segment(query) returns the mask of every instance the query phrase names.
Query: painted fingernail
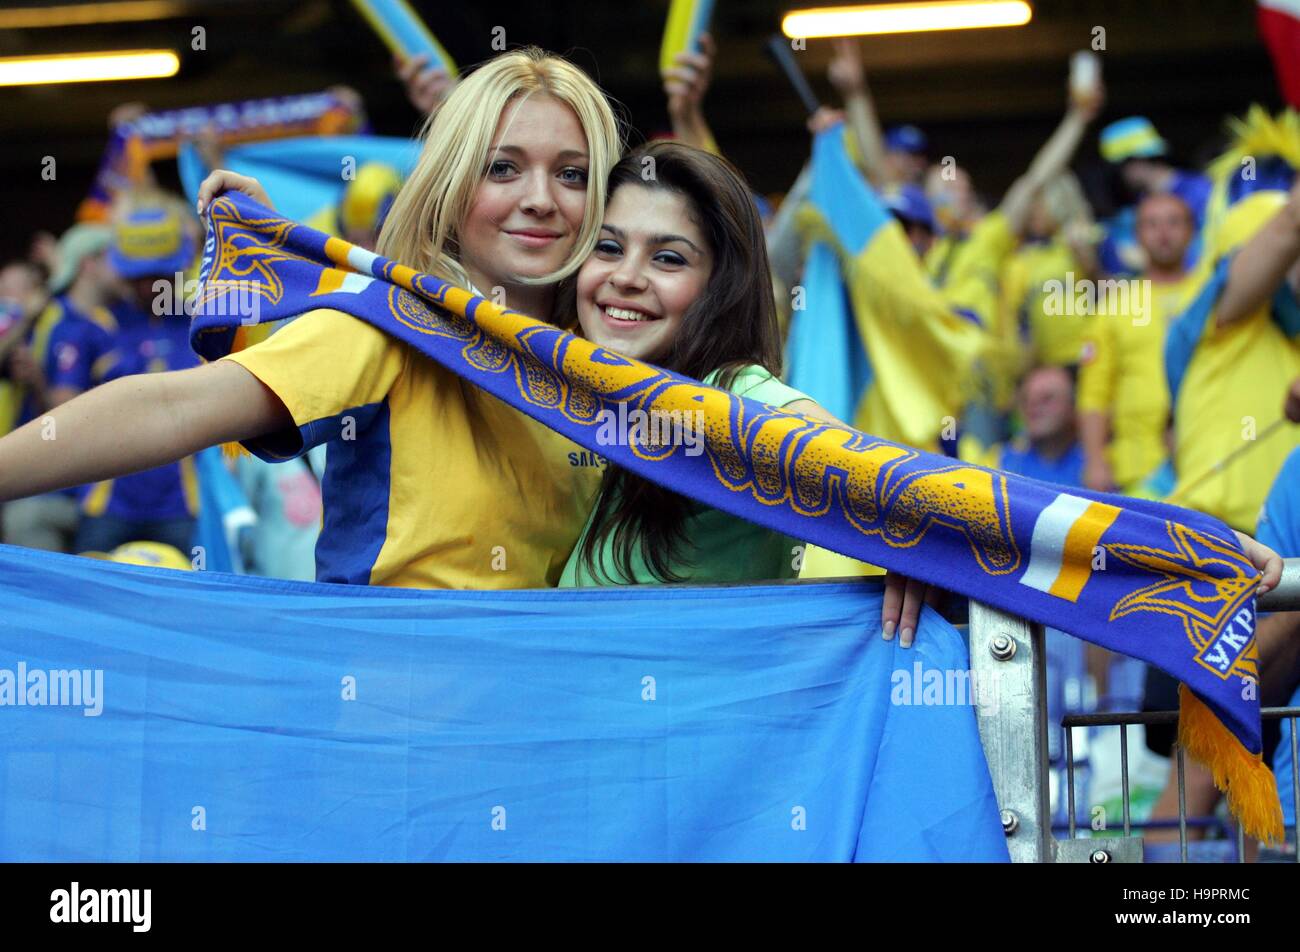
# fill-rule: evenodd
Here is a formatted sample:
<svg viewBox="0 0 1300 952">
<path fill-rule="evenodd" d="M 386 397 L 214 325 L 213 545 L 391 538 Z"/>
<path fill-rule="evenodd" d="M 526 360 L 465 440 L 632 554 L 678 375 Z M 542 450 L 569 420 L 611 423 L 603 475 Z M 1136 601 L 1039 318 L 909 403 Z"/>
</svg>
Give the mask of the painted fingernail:
<svg viewBox="0 0 1300 952">
<path fill-rule="evenodd" d="M 895 630 L 895 622 L 891 620 L 885 622 L 883 628 L 883 634 L 884 640 L 889 641 L 893 639 Z"/>
<path fill-rule="evenodd" d="M 902 629 L 900 636 L 900 645 L 905 648 L 910 647 L 912 643 L 914 633 L 912 628 L 908 627 Z"/>
</svg>

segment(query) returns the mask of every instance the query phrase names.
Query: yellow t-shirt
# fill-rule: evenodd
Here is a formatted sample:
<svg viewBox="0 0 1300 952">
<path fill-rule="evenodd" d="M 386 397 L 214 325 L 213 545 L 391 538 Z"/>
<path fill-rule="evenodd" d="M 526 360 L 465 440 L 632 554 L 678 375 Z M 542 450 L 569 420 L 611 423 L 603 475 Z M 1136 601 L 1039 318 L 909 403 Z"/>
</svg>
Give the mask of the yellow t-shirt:
<svg viewBox="0 0 1300 952">
<path fill-rule="evenodd" d="M 1000 277 L 1016 247 L 1017 237 L 1002 212 L 995 210 L 982 218 L 964 238 L 945 237 L 936 242 L 926 257 L 927 270 L 952 307 L 977 315 L 987 335 L 986 347 L 973 373 L 971 398 L 1006 410 L 1010 408 L 1024 360 L 1018 329 L 1001 306 Z"/>
<path fill-rule="evenodd" d="M 1292 449 L 1300 442 L 1300 426 L 1286 423 L 1269 430 L 1281 417 L 1287 386 L 1300 375 L 1300 303 L 1285 283 L 1269 305 L 1222 328 L 1215 325 L 1214 312 L 1228 277 L 1230 258 L 1223 258 L 1200 286 L 1188 308 L 1171 327 L 1166 347 L 1166 362 L 1175 408 L 1175 466 L 1178 481 L 1167 501 L 1212 514 L 1238 530 L 1252 533 L 1268 491 Z M 1214 467 L 1231 457 L 1218 473 Z"/>
<path fill-rule="evenodd" d="M 1084 355 L 1079 374 L 1078 409 L 1106 414 L 1110 418 L 1111 438 L 1107 451 L 1113 475 L 1120 490 L 1128 492 L 1152 474 L 1166 458 L 1165 432 L 1170 406 L 1164 356 L 1165 341 L 1170 324 L 1187 306 L 1199 280 L 1190 273 L 1177 282 L 1159 284 L 1145 280 L 1127 286 L 1137 289 L 1139 301 L 1130 301 L 1124 313 L 1100 314 L 1087 324 Z"/>
<path fill-rule="evenodd" d="M 591 510 L 605 462 L 366 323 L 338 310 L 311 310 L 255 346 L 225 357 L 248 369 L 283 401 L 298 428 L 244 444 L 261 458 L 273 462 L 294 457 L 325 441 L 328 445 L 322 489 L 325 514 L 316 554 L 319 581 L 421 588 L 508 589 L 554 586 Z"/>
<path fill-rule="evenodd" d="M 1063 242 L 1055 241 L 1027 243 L 1009 259 L 1002 275 L 1003 320 L 1027 331 L 1033 361 L 1059 365 L 1077 364 L 1083 355 L 1087 315 L 1076 313 L 1073 308 L 1063 308 L 1067 313 L 1057 313 L 1049 301 L 1053 282 L 1066 282 L 1070 273 L 1077 282 L 1085 277 L 1073 253 Z"/>
<path fill-rule="evenodd" d="M 871 380 L 855 411 L 854 426 L 872 435 L 928 450 L 936 450 L 946 417 L 959 417 L 970 388 L 974 364 L 981 358 L 987 339 L 985 317 L 968 306 L 972 299 L 954 299 L 948 289 L 936 289 L 900 226 L 892 220 L 877 230 L 846 270 L 854 318 L 871 363 Z"/>
</svg>

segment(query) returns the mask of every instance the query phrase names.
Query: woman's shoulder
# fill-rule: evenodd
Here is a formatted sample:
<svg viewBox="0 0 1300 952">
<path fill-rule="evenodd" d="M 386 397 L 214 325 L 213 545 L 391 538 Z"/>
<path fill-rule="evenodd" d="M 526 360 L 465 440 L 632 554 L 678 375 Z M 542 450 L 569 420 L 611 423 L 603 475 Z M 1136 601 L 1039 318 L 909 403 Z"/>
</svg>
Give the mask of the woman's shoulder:
<svg viewBox="0 0 1300 952">
<path fill-rule="evenodd" d="M 810 399 L 807 395 L 787 385 L 767 368 L 757 364 L 744 365 L 736 371 L 727 389 L 733 394 L 775 406 L 781 407 L 797 401 Z M 716 371 L 707 376 L 704 383 L 717 386 L 722 372 Z"/>
<path fill-rule="evenodd" d="M 337 351 L 343 354 L 365 354 L 372 357 L 381 353 L 403 351 L 407 345 L 366 321 L 341 310 L 330 308 L 316 308 L 276 324 L 268 335 L 254 337 L 259 347 L 280 349 L 292 346 L 310 347 L 313 352 Z"/>
<path fill-rule="evenodd" d="M 380 382 L 390 385 L 408 367 L 407 346 L 374 326 L 343 311 L 327 308 L 318 308 L 303 313 L 274 327 L 268 336 L 246 335 L 246 346 L 227 356 L 261 376 L 263 371 L 290 384 L 317 387 L 355 388 L 363 382 L 368 386 Z"/>
</svg>

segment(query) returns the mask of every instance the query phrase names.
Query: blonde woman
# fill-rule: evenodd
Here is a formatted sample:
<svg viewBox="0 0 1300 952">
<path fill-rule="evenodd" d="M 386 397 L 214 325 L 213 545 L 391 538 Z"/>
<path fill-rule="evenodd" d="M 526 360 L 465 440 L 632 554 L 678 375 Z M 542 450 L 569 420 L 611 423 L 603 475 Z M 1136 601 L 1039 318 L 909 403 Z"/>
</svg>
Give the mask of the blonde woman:
<svg viewBox="0 0 1300 952">
<path fill-rule="evenodd" d="M 213 444 L 238 440 L 264 460 L 288 459 L 327 441 L 323 527 L 317 546 L 317 578 L 322 581 L 429 588 L 516 588 L 554 585 L 590 511 L 602 471 L 571 443 L 351 315 L 316 309 L 248 349 L 190 371 L 121 378 L 52 411 L 58 440 L 42 440 L 39 421 L 0 439 L 0 501 L 129 473 L 172 461 Z M 426 125 L 420 162 L 399 193 L 379 239 L 380 254 L 486 294 L 503 293 L 512 308 L 539 317 L 555 316 L 555 284 L 575 271 L 594 246 L 604 212 L 603 185 L 622 148 L 617 123 L 602 92 L 584 73 L 558 56 L 522 49 L 492 59 L 461 81 Z M 255 181 L 215 172 L 201 193 L 200 208 L 223 188 L 237 187 L 266 203 Z"/>
</svg>

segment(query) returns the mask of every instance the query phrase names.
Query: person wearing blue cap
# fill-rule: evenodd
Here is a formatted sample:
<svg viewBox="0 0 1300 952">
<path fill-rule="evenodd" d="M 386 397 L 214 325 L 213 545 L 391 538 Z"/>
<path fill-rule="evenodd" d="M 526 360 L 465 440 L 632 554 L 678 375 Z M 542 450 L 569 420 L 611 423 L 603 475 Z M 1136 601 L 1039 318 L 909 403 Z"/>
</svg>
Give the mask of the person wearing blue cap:
<svg viewBox="0 0 1300 952">
<path fill-rule="evenodd" d="M 107 261 L 126 286 L 126 295 L 112 306 L 119 327 L 111 348 L 94 367 L 96 384 L 132 374 L 172 371 L 197 366 L 200 361 L 189 345 L 189 321 L 181 300 L 185 274 L 195 265 L 197 226 L 181 200 L 162 193 L 146 192 L 126 196 L 115 210 Z M 81 522 L 74 545 L 77 551 L 109 551 L 128 541 L 160 541 L 189 554 L 195 528 L 199 496 L 193 457 L 188 458 L 136 474 L 94 484 L 83 496 Z"/>
<path fill-rule="evenodd" d="M 928 139 L 920 129 L 913 125 L 900 125 L 891 128 L 884 134 L 886 174 L 890 181 L 919 187 L 923 182 L 928 165 Z"/>
<path fill-rule="evenodd" d="M 903 227 L 913 247 L 922 259 L 928 251 L 938 229 L 932 207 L 922 187 L 910 183 L 881 189 L 880 197 L 884 205 Z"/>
<path fill-rule="evenodd" d="M 1203 174 L 1178 168 L 1169 159 L 1170 147 L 1149 118 L 1142 116 L 1130 116 L 1107 125 L 1100 133 L 1099 154 L 1114 168 L 1119 211 L 1103 223 L 1105 237 L 1098 250 L 1100 268 L 1111 275 L 1136 275 L 1144 268 L 1145 260 L 1136 236 L 1136 209 L 1141 198 L 1149 194 L 1168 192 L 1182 199 L 1193 211 L 1198 231 L 1204 222 L 1206 208 L 1212 189 L 1211 179 Z M 1188 249 L 1187 266 L 1191 267 L 1200 255 L 1199 241 Z"/>
</svg>

